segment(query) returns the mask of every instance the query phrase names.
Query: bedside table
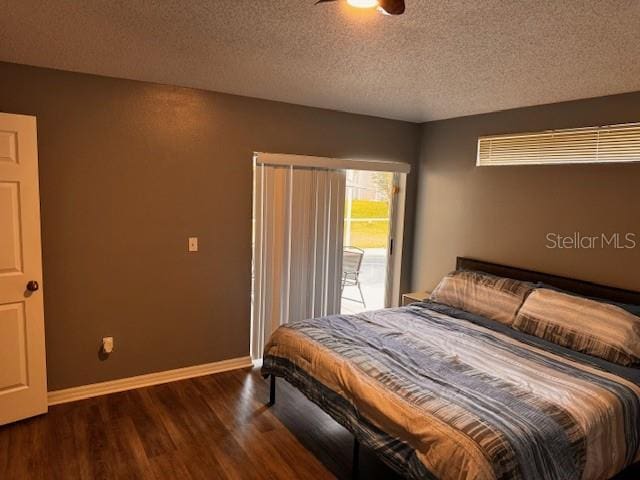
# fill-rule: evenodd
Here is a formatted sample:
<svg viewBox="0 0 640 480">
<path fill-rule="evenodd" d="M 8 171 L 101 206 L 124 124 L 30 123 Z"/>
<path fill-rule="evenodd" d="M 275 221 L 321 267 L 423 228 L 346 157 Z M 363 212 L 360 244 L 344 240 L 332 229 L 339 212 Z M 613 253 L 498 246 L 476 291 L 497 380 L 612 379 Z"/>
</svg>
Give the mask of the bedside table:
<svg viewBox="0 0 640 480">
<path fill-rule="evenodd" d="M 415 302 L 419 302 L 428 299 L 430 295 L 430 292 L 422 291 L 423 292 L 418 292 L 406 293 L 402 295 L 402 306 L 405 306 Z"/>
</svg>

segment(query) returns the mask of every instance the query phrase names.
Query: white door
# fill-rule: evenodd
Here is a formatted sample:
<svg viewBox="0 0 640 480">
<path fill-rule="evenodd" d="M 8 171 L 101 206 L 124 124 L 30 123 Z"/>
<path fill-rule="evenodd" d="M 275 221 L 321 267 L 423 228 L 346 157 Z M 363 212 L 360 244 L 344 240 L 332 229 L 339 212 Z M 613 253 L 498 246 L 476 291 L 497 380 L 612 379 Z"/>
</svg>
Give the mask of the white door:
<svg viewBox="0 0 640 480">
<path fill-rule="evenodd" d="M 36 125 L 35 117 L 0 113 L 0 425 L 46 412 L 47 404 L 43 303 L 41 283 L 42 278 Z"/>
</svg>

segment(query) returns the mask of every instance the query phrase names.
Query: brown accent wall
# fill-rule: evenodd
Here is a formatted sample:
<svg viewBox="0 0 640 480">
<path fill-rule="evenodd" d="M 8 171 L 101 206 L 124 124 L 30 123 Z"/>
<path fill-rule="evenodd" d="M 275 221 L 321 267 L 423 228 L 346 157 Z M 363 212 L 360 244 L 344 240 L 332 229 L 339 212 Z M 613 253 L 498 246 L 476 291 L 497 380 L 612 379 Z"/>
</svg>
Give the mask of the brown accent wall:
<svg viewBox="0 0 640 480">
<path fill-rule="evenodd" d="M 413 124 L 210 92 L 9 64 L 0 62 L 0 112 L 37 115 L 38 128 L 44 267 L 44 289 L 48 378 L 50 390 L 243 356 L 249 354 L 250 296 L 252 152 L 261 151 L 339 157 L 381 159 L 416 163 L 421 128 Z M 403 289 L 409 288 L 412 222 L 407 222 Z M 106 335 L 115 335 L 116 350 L 109 360 L 99 360 L 100 338 Z M 407 219 L 413 219 L 415 172 L 409 178 Z M 187 236 L 199 236 L 200 253 L 186 254 Z"/>
<path fill-rule="evenodd" d="M 640 291 L 640 164 L 544 166 L 475 167 L 478 138 L 483 135 L 602 125 L 640 121 L 640 93 L 635 93 L 506 111 L 428 123 L 423 128 L 414 246 L 413 289 L 432 289 L 443 275 L 454 268 L 455 256 L 465 256 L 632 289 Z M 611 248 L 587 250 L 546 248 L 548 232 L 569 235 L 574 232 L 589 235 L 633 233 L 638 244 L 635 249 L 618 250 Z"/>
</svg>

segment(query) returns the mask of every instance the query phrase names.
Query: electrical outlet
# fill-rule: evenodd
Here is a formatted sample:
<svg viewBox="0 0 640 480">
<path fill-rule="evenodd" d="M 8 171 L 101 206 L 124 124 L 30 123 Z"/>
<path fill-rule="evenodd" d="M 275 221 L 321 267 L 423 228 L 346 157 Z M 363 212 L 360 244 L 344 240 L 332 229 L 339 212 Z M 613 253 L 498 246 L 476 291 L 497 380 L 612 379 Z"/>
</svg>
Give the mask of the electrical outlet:
<svg viewBox="0 0 640 480">
<path fill-rule="evenodd" d="M 102 349 L 104 353 L 109 354 L 113 352 L 114 348 L 114 338 L 112 337 L 103 337 L 102 342 Z"/>
</svg>

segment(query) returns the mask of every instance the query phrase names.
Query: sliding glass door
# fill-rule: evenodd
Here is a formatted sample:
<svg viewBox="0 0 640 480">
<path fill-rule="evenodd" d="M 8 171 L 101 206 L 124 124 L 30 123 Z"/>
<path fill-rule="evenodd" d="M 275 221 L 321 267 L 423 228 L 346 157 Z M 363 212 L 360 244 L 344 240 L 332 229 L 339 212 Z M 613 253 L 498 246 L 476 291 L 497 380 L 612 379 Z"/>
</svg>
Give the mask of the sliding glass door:
<svg viewBox="0 0 640 480">
<path fill-rule="evenodd" d="M 356 313 L 367 310 L 379 309 L 388 306 L 386 299 L 388 253 L 390 244 L 390 235 L 391 199 L 393 179 L 393 173 L 363 170 L 347 170 L 346 197 L 345 202 L 343 271 L 341 313 Z"/>
<path fill-rule="evenodd" d="M 404 210 L 403 181 L 404 174 L 385 171 L 361 170 L 348 169 L 346 173 L 346 190 L 344 228 L 344 244 L 341 313 L 351 314 L 393 306 L 395 297 L 394 288 L 396 283 L 395 259 L 400 255 L 401 237 L 403 226 L 402 218 Z"/>
<path fill-rule="evenodd" d="M 266 341 L 276 328 L 288 322 L 340 313 L 351 313 L 397 305 L 400 294 L 399 289 L 404 206 L 404 186 L 408 166 L 389 162 L 374 162 L 272 154 L 256 154 L 254 167 L 253 264 L 251 349 L 253 358 L 260 358 Z"/>
</svg>

